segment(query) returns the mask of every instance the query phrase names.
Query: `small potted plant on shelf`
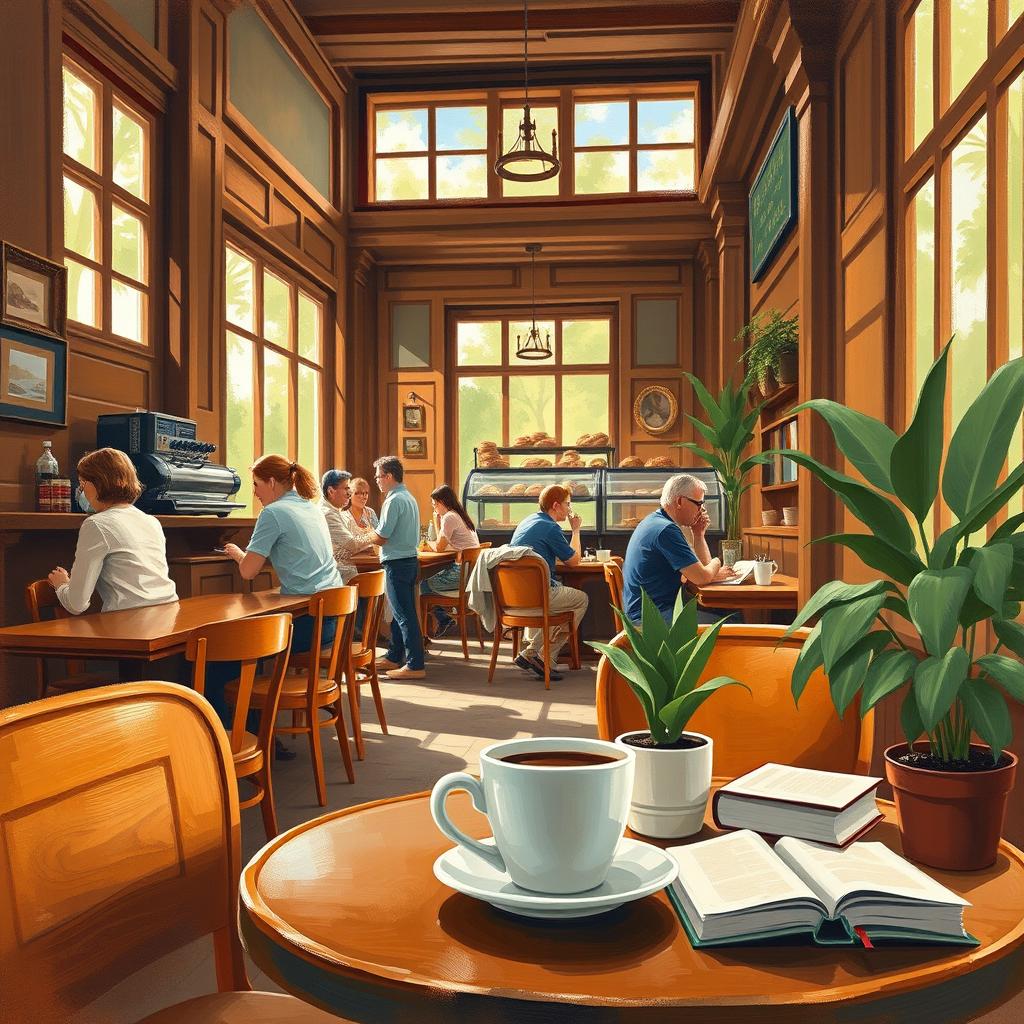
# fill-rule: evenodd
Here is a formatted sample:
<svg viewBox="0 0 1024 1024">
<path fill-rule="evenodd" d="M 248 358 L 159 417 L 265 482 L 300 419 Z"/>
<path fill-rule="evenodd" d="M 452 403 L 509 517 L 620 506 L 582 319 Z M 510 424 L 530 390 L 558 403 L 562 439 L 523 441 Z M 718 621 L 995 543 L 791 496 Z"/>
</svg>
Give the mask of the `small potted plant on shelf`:
<svg viewBox="0 0 1024 1024">
<path fill-rule="evenodd" d="M 691 442 L 678 442 L 673 445 L 691 451 L 715 469 L 721 481 L 725 497 L 727 517 L 726 537 L 721 543 L 722 563 L 731 566 L 740 556 L 742 548 L 741 531 L 741 498 L 752 485 L 748 480 L 749 473 L 758 465 L 769 460 L 764 454 L 744 455 L 754 438 L 754 429 L 764 406 L 763 402 L 752 409 L 747 406 L 751 380 L 750 374 L 738 384 L 729 379 L 715 399 L 696 376 L 685 373 L 704 412 L 705 422 L 687 413 L 687 418 L 706 442 L 706 446 Z"/>
<path fill-rule="evenodd" d="M 701 829 L 712 779 L 713 742 L 710 737 L 685 729 L 693 713 L 716 691 L 727 686 L 747 686 L 731 677 L 719 676 L 697 685 L 709 659 L 724 619 L 698 632 L 696 599 L 683 604 L 682 592 L 677 596 L 672 623 L 667 624 L 652 600 L 642 591 L 642 628 L 636 629 L 621 609 L 613 607 L 630 642 L 628 649 L 591 641 L 590 646 L 604 655 L 626 680 L 642 706 L 648 729 L 621 734 L 614 741 L 635 750 L 636 768 L 629 823 L 633 831 L 655 838 L 678 838 L 694 834 Z"/>
<path fill-rule="evenodd" d="M 900 720 L 906 741 L 884 751 L 886 775 L 894 790 L 904 852 L 913 859 L 938 868 L 970 870 L 993 864 L 1018 760 L 1007 748 L 1013 736 L 1007 698 L 1024 702 L 1024 627 L 1018 622 L 1024 593 L 1024 514 L 1014 514 L 996 527 L 995 518 L 1024 484 L 1024 464 L 1012 459 L 1004 478 L 1001 471 L 1024 406 L 1024 359 L 1016 358 L 997 370 L 961 419 L 946 448 L 944 436 L 948 343 L 924 380 L 909 428 L 899 437 L 886 424 L 834 402 L 818 399 L 803 404 L 823 416 L 841 452 L 865 479 L 858 481 L 795 450 L 782 452 L 812 472 L 868 531 L 818 538 L 847 547 L 880 575 L 875 581 L 855 585 L 836 581 L 819 588 L 797 616 L 793 629 L 820 615 L 795 665 L 791 689 L 797 701 L 814 669 L 823 665 L 837 711 L 843 715 L 859 695 L 861 716 L 886 697 L 901 699 Z M 926 528 L 941 490 L 947 527 L 932 539 Z M 979 653 L 989 625 L 998 641 L 992 653 Z"/>
<path fill-rule="evenodd" d="M 749 374 L 757 380 L 762 396 L 767 397 L 773 389 L 772 378 L 781 385 L 793 384 L 797 382 L 798 316 L 787 318 L 777 309 L 756 314 L 736 335 L 737 342 L 748 338 L 750 343 L 744 353 Z"/>
</svg>

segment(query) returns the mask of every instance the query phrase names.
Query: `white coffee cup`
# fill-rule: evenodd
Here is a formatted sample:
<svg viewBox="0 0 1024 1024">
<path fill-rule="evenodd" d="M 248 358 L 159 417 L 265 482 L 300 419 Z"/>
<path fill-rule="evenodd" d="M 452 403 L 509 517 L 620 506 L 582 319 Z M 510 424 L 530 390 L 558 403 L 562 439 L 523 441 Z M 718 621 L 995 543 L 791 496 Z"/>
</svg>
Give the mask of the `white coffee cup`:
<svg viewBox="0 0 1024 1024">
<path fill-rule="evenodd" d="M 753 573 L 755 584 L 762 586 L 766 586 L 771 584 L 773 575 L 778 571 L 778 565 L 773 561 L 767 562 L 759 561 L 755 561 L 753 568 Z"/>
<path fill-rule="evenodd" d="M 611 549 L 596 549 L 596 555 L 597 561 L 603 563 L 607 562 L 611 560 Z"/>
<path fill-rule="evenodd" d="M 593 889 L 604 881 L 627 822 L 634 777 L 635 754 L 630 748 L 599 740 L 583 738 L 547 737 L 498 742 L 480 753 L 480 779 L 460 771 L 441 777 L 432 789 L 430 807 L 435 823 L 445 836 L 509 874 L 513 882 L 520 887 L 544 893 L 565 894 Z M 445 804 L 449 792 L 461 789 L 470 793 L 475 809 L 487 816 L 495 839 L 492 847 L 466 835 L 449 820 Z M 608 760 L 555 766 L 504 760 L 518 757 L 543 760 L 544 754 L 565 754 L 565 761 L 582 760 L 587 756 Z"/>
</svg>

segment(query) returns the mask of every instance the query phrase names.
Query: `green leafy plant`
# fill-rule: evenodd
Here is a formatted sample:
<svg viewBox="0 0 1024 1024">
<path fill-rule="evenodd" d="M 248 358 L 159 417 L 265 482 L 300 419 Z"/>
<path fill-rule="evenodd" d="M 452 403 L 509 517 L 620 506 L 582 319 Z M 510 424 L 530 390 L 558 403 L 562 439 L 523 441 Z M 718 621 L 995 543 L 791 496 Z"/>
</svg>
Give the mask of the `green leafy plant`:
<svg viewBox="0 0 1024 1024">
<path fill-rule="evenodd" d="M 754 437 L 754 429 L 764 405 L 748 408 L 749 376 L 738 384 L 729 379 L 715 399 L 696 376 L 685 373 L 706 416 L 706 423 L 687 413 L 687 418 L 707 443 L 706 447 L 693 442 L 678 442 L 674 445 L 691 451 L 713 467 L 719 475 L 725 496 L 727 509 L 727 539 L 739 540 L 741 536 L 740 504 L 742 495 L 753 485 L 746 480 L 752 469 L 767 460 L 766 456 L 757 454 L 744 458 L 744 454 Z"/>
<path fill-rule="evenodd" d="M 693 714 L 711 694 L 726 686 L 735 685 L 750 688 L 731 677 L 718 676 L 698 686 L 697 682 L 706 667 L 724 619 L 699 634 L 697 624 L 697 604 L 695 599 L 683 604 L 682 590 L 677 597 L 671 625 L 666 623 L 657 607 L 645 591 L 641 591 L 642 608 L 640 630 L 635 627 L 621 609 L 612 606 L 630 641 L 630 649 L 621 649 L 606 643 L 590 642 L 590 646 L 607 657 L 614 667 L 626 680 L 640 702 L 652 737 L 658 746 L 670 746 L 679 739 Z"/>
<path fill-rule="evenodd" d="M 1011 464 L 1000 482 L 1008 449 L 1024 407 L 1024 359 L 1016 358 L 997 370 L 965 413 L 945 449 L 944 414 L 949 343 L 926 375 L 909 428 L 900 437 L 880 421 L 833 402 L 817 398 L 798 407 L 815 410 L 828 423 L 838 448 L 867 482 L 858 481 L 798 451 L 781 451 L 816 476 L 867 529 L 867 533 L 843 533 L 817 539 L 845 546 L 883 577 L 865 584 L 827 583 L 803 607 L 789 631 L 820 615 L 793 669 L 792 692 L 797 702 L 815 668 L 823 665 L 836 709 L 842 715 L 859 694 L 862 717 L 883 698 L 902 693 L 901 722 L 908 744 L 926 734 L 933 756 L 945 764 L 968 759 L 972 730 L 990 747 L 994 763 L 1013 737 L 1006 697 L 1024 702 L 1024 626 L 1017 622 L 1024 594 L 1024 514 L 1012 515 L 989 534 L 990 523 L 1024 484 L 1024 464 Z M 952 524 L 931 541 L 925 528 L 941 488 L 941 498 Z M 980 626 L 991 620 L 998 643 L 993 652 L 974 656 Z M 904 632 L 918 634 L 920 652 L 905 645 L 892 619 L 902 619 Z"/>
<path fill-rule="evenodd" d="M 780 357 L 785 353 L 798 351 L 798 316 L 787 318 L 777 309 L 756 314 L 737 334 L 735 340 L 741 342 L 748 338 L 750 343 L 744 353 L 748 374 L 757 380 L 763 393 L 768 391 L 768 372 L 772 370 L 778 378 Z"/>
</svg>

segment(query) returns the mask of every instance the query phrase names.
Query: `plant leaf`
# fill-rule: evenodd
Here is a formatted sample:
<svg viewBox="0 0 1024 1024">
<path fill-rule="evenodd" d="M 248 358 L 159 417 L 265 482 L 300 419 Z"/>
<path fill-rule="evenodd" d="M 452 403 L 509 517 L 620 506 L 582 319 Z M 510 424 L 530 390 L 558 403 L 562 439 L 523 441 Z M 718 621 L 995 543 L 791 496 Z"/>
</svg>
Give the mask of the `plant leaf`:
<svg viewBox="0 0 1024 1024">
<path fill-rule="evenodd" d="M 977 659 L 977 663 L 982 670 L 1000 684 L 1014 700 L 1024 703 L 1024 664 L 1013 659 L 997 654 L 987 654 Z"/>
<path fill-rule="evenodd" d="M 1009 746 L 1012 738 L 1012 725 L 1008 707 L 1002 693 L 997 689 L 977 679 L 969 679 L 961 690 L 960 697 L 968 720 L 972 728 L 991 749 L 993 763 L 997 763 L 1004 749 Z"/>
<path fill-rule="evenodd" d="M 823 663 L 823 657 L 820 644 L 821 620 L 812 629 L 802 647 L 792 672 L 791 689 L 796 706 L 811 676 Z"/>
<path fill-rule="evenodd" d="M 935 657 L 943 656 L 952 643 L 959 621 L 959 614 L 972 583 L 973 573 L 968 567 L 955 566 L 941 570 L 927 570 L 919 574 L 908 588 L 907 599 L 911 619 L 920 634 L 928 653 Z M 932 727 L 926 723 L 926 728 L 930 731 Z"/>
<path fill-rule="evenodd" d="M 1010 517 L 1005 521 L 995 530 L 990 539 L 990 543 L 1000 541 L 1013 535 L 1024 522 L 1024 513 L 1019 513 Z"/>
<path fill-rule="evenodd" d="M 999 640 L 1010 650 L 1020 658 L 1024 658 L 1024 625 L 1012 620 L 1003 618 L 996 618 L 993 623 L 995 632 Z"/>
<path fill-rule="evenodd" d="M 862 717 L 882 699 L 901 687 L 909 679 L 913 676 L 918 659 L 909 651 L 899 650 L 883 650 L 875 656 L 865 676 L 862 692 L 860 711 Z"/>
<path fill-rule="evenodd" d="M 661 711 L 660 716 L 671 742 L 679 738 L 693 714 L 711 694 L 725 686 L 738 685 L 750 691 L 747 685 L 730 677 L 720 676 L 712 679 L 674 700 Z"/>
<path fill-rule="evenodd" d="M 803 409 L 813 409 L 828 423 L 840 451 L 852 463 L 868 482 L 885 491 L 894 493 L 890 477 L 890 460 L 893 447 L 898 437 L 886 424 L 863 413 L 827 399 L 813 399 L 795 407 L 791 412 L 798 412 Z"/>
<path fill-rule="evenodd" d="M 949 508 L 962 520 L 968 518 L 968 512 L 992 493 L 1006 459 L 1011 438 L 1024 409 L 1024 358 L 1015 358 L 997 369 L 962 417 L 950 441 L 942 483 L 942 493 Z"/>
<path fill-rule="evenodd" d="M 916 550 L 916 542 L 906 515 L 896 504 L 877 491 L 846 475 L 833 470 L 802 452 L 786 449 L 773 449 L 765 454 L 782 455 L 809 470 L 842 501 L 871 532 L 898 549 L 910 552 Z"/>
<path fill-rule="evenodd" d="M 924 727 L 921 721 L 913 688 L 912 686 L 902 702 L 900 716 L 902 730 L 909 746 L 913 750 L 913 743 L 924 731 Z"/>
<path fill-rule="evenodd" d="M 638 699 L 643 709 L 647 723 L 652 733 L 660 726 L 656 708 L 656 702 L 645 672 L 621 649 L 609 644 L 594 642 L 588 642 L 590 646 L 608 658 L 616 670 L 624 677 Z"/>
<path fill-rule="evenodd" d="M 970 664 L 970 657 L 963 648 L 956 647 L 948 650 L 943 657 L 929 657 L 918 663 L 914 675 L 912 690 L 916 699 L 921 722 L 925 731 L 931 732 L 949 710 L 967 674 Z"/>
<path fill-rule="evenodd" d="M 669 685 L 662 677 L 647 651 L 641 633 L 629 620 L 623 611 L 613 606 L 613 610 L 619 619 L 630 641 L 630 649 L 628 653 L 645 674 L 656 706 L 660 707 L 667 701 L 670 692 Z"/>
<path fill-rule="evenodd" d="M 674 442 L 673 446 L 687 449 L 709 464 L 713 468 L 722 476 L 727 476 L 724 462 L 715 454 L 707 450 L 692 442 Z"/>
<path fill-rule="evenodd" d="M 945 399 L 948 355 L 951 342 L 947 342 L 939 356 L 929 370 L 919 393 L 912 420 L 906 431 L 894 444 L 891 455 L 890 473 L 895 493 L 920 523 L 924 521 L 935 500 L 938 490 L 944 443 L 944 403 Z"/>
<path fill-rule="evenodd" d="M 884 592 L 868 595 L 829 609 L 823 615 L 821 621 L 821 650 L 826 671 L 831 677 L 837 662 L 860 642 L 872 625 L 885 600 Z"/>
<path fill-rule="evenodd" d="M 727 416 L 699 378 L 688 372 L 684 374 L 690 382 L 700 403 L 712 424 L 720 431 L 727 421 Z"/>
<path fill-rule="evenodd" d="M 696 640 L 697 636 L 698 613 L 696 597 L 685 601 L 682 587 L 677 594 L 672 623 L 669 629 L 668 644 L 674 653 L 679 654 L 685 645 Z"/>
<path fill-rule="evenodd" d="M 1013 546 L 1007 543 L 990 543 L 981 548 L 972 549 L 970 568 L 974 572 L 973 589 L 979 598 L 995 612 L 1001 610 L 1013 566 L 1014 556 Z"/>
<path fill-rule="evenodd" d="M 835 534 L 813 539 L 812 544 L 829 542 L 847 547 L 855 553 L 866 565 L 889 575 L 896 581 L 905 585 L 909 584 L 917 574 L 927 568 L 916 553 L 908 553 L 894 547 L 878 537 L 866 534 Z"/>
<path fill-rule="evenodd" d="M 841 718 L 864 683 L 869 663 L 873 654 L 890 642 L 889 634 L 882 633 L 874 633 L 862 637 L 846 652 L 829 675 L 829 683 L 832 700 Z"/>
<path fill-rule="evenodd" d="M 646 656 L 652 663 L 656 663 L 657 653 L 661 646 L 668 640 L 668 627 L 658 608 L 645 590 L 641 589 L 641 631 L 643 646 Z"/>
<path fill-rule="evenodd" d="M 793 622 L 784 633 L 782 639 L 786 638 L 794 633 L 796 629 L 802 626 L 815 615 L 834 605 L 844 603 L 870 594 L 881 593 L 886 590 L 895 588 L 893 584 L 885 579 L 862 584 L 848 584 L 841 581 L 832 581 L 821 586 L 799 612 Z"/>
<path fill-rule="evenodd" d="M 718 635 L 725 620 L 723 619 L 708 627 L 699 638 L 690 654 L 676 689 L 676 696 L 683 692 L 681 688 L 685 683 L 685 692 L 693 690 L 697 681 L 706 667 L 712 653 Z"/>
</svg>

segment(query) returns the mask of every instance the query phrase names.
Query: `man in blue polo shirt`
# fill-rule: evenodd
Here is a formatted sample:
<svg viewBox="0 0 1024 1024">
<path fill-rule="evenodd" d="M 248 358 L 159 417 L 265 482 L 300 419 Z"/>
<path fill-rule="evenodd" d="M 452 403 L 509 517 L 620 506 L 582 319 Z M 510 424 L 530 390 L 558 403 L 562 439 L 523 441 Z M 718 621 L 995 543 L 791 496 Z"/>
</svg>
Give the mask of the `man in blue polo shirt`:
<svg viewBox="0 0 1024 1024">
<path fill-rule="evenodd" d="M 551 588 L 549 599 L 549 612 L 572 611 L 574 628 L 578 628 L 590 602 L 585 592 L 564 586 L 555 574 L 556 558 L 568 566 L 577 565 L 582 554 L 580 532 L 582 518 L 572 513 L 569 489 L 555 483 L 544 488 L 539 497 L 540 510 L 524 519 L 514 532 L 509 545 L 530 547 L 547 562 Z M 544 677 L 542 629 L 526 630 L 526 645 L 514 661 L 517 666 L 532 672 L 540 678 Z M 551 627 L 549 678 L 556 681 L 562 676 L 554 670 L 561 649 L 569 636 L 569 625 Z M 571 542 L 558 524 L 567 520 L 571 531 Z M 540 614 L 540 608 L 526 611 Z"/>
<path fill-rule="evenodd" d="M 646 516 L 633 533 L 628 544 L 623 567 L 623 610 L 633 623 L 641 620 L 641 590 L 647 593 L 667 622 L 671 622 L 677 595 L 685 581 L 698 585 L 727 580 L 735 575 L 731 568 L 723 567 L 719 559 L 711 557 L 705 535 L 710 520 L 704 507 L 705 485 L 690 474 L 677 474 L 669 479 L 663 487 L 660 509 Z M 706 609 L 698 610 L 698 621 L 715 622 L 721 617 Z M 693 535 L 693 548 L 687 541 L 681 529 L 689 526 Z"/>
</svg>

